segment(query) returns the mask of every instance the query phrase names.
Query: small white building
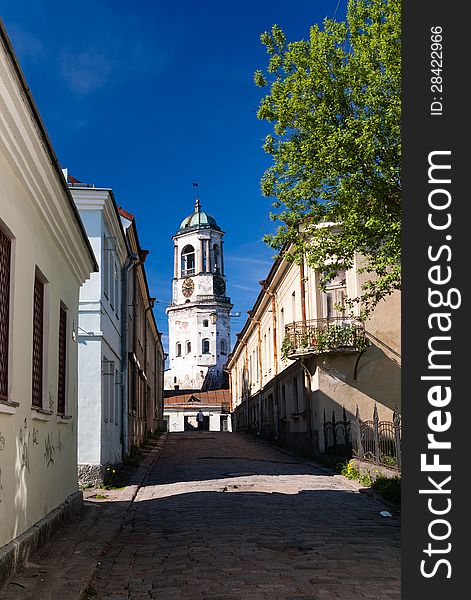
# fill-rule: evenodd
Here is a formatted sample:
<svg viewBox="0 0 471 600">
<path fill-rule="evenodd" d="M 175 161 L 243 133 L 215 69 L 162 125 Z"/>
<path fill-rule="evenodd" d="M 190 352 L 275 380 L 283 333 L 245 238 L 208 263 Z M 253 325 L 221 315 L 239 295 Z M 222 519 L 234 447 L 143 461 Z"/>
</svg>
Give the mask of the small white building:
<svg viewBox="0 0 471 600">
<path fill-rule="evenodd" d="M 128 254 L 125 236 L 112 190 L 90 186 L 69 178 L 69 187 L 83 222 L 100 269 L 81 287 L 80 296 L 78 339 L 79 344 L 78 415 L 78 469 L 79 481 L 85 483 L 102 482 L 106 475 L 106 467 L 121 463 L 123 454 L 123 442 L 127 417 L 126 397 L 123 393 L 123 355 L 123 317 L 126 313 L 122 306 L 122 273 L 127 263 Z"/>
<path fill-rule="evenodd" d="M 212 216 L 202 210 L 198 198 L 193 213 L 184 219 L 174 237 L 174 276 L 172 284 L 172 301 L 167 309 L 169 328 L 169 356 L 170 368 L 165 373 L 165 390 L 182 390 L 217 389 L 223 387 L 227 381 L 224 368 L 230 349 L 230 312 L 233 306 L 226 294 L 226 278 L 224 269 L 223 232 Z"/>
<path fill-rule="evenodd" d="M 81 507 L 82 497 L 77 481 L 77 364 L 78 307 L 80 285 L 98 268 L 85 231 L 52 147 L 6 33 L 0 20 L 0 502 L 0 583 L 52 532 L 64 516 Z"/>
<path fill-rule="evenodd" d="M 198 430 L 197 414 L 201 410 L 204 418 L 202 429 L 212 431 L 232 431 L 231 410 L 231 394 L 229 389 L 220 389 L 212 391 L 196 391 L 189 393 L 170 395 L 166 396 L 164 400 L 164 420 L 166 424 L 166 430 L 170 432 L 178 432 Z"/>
</svg>

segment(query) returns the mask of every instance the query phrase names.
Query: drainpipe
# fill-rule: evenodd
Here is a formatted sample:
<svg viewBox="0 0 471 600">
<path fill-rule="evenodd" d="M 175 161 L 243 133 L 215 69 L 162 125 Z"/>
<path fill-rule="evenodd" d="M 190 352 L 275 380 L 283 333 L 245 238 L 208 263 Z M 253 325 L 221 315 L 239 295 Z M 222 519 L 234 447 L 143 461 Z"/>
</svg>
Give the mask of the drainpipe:
<svg viewBox="0 0 471 600">
<path fill-rule="evenodd" d="M 129 402 L 128 365 L 128 294 L 128 275 L 130 271 L 137 263 L 139 259 L 137 255 L 130 252 L 126 262 L 122 268 L 121 293 L 121 340 L 122 388 L 122 407 L 121 432 L 122 454 L 123 457 L 128 454 L 128 406 Z"/>
</svg>

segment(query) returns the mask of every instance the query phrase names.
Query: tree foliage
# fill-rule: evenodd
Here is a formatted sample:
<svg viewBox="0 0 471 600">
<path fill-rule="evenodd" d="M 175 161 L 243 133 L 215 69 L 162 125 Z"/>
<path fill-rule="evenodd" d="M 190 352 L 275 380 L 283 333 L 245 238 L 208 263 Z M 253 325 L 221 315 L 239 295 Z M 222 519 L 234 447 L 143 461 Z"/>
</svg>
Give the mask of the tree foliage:
<svg viewBox="0 0 471 600">
<path fill-rule="evenodd" d="M 356 251 L 364 255 L 364 270 L 369 273 L 360 298 L 367 312 L 381 299 L 400 287 L 401 278 L 400 263 L 401 208 L 400 177 L 400 117 L 401 111 L 400 88 L 400 0 L 349 0 L 346 21 L 339 22 L 326 19 L 321 27 L 311 26 L 309 39 L 288 43 L 282 29 L 276 25 L 260 36 L 269 56 L 267 72 L 257 71 L 254 78 L 256 85 L 270 89 L 259 105 L 258 117 L 274 124 L 274 132 L 265 138 L 264 150 L 273 157 L 273 163 L 262 177 L 262 191 L 265 196 L 275 197 L 273 219 L 279 221 L 276 233 L 267 237 L 268 244 L 279 250 L 289 244 L 296 258 L 306 257 L 309 264 L 324 271 L 324 284 L 340 269 L 352 267 Z M 333 222 L 335 227 L 321 226 Z"/>
</svg>

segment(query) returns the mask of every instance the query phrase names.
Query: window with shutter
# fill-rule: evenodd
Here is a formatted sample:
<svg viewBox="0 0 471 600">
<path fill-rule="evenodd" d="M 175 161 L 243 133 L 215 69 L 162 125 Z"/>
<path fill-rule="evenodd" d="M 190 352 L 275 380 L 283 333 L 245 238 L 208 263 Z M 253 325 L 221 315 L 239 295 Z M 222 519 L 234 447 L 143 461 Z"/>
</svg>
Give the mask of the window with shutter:
<svg viewBox="0 0 471 600">
<path fill-rule="evenodd" d="M 34 285 L 33 318 L 33 344 L 32 367 L 32 402 L 33 406 L 42 407 L 43 371 L 43 360 L 44 320 L 44 284 L 36 274 Z"/>
<path fill-rule="evenodd" d="M 66 333 L 67 329 L 67 312 L 61 305 L 60 309 L 59 322 L 59 336 L 58 359 L 58 395 L 57 412 L 61 414 L 65 414 L 66 402 L 66 361 L 67 345 L 66 343 L 67 337 Z"/>
<path fill-rule="evenodd" d="M 8 400 L 8 365 L 9 343 L 9 327 L 10 305 L 10 275 L 11 253 L 11 241 L 0 229 L 0 399 L 4 400 Z"/>
</svg>

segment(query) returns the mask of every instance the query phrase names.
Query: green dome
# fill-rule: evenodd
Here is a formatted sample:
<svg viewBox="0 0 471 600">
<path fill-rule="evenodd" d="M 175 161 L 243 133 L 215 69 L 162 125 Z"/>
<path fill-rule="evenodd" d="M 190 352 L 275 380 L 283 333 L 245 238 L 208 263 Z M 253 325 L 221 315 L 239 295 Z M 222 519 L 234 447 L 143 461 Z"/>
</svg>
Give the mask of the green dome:
<svg viewBox="0 0 471 600">
<path fill-rule="evenodd" d="M 220 229 L 217 224 L 215 218 L 207 213 L 202 211 L 200 203 L 197 198 L 195 205 L 195 209 L 193 213 L 185 218 L 181 223 L 178 232 L 181 232 L 188 229 L 211 228 L 216 229 Z"/>
</svg>

